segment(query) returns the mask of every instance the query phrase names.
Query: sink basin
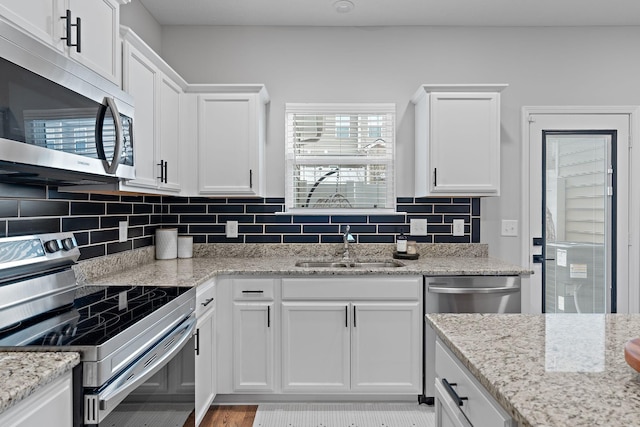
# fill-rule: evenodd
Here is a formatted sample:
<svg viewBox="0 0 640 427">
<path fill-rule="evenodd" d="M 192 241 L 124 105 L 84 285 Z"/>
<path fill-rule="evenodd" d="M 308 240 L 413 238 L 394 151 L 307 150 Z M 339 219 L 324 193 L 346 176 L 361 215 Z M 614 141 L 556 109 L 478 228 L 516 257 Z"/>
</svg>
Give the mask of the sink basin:
<svg viewBox="0 0 640 427">
<path fill-rule="evenodd" d="M 296 262 L 295 266 L 309 268 L 390 268 L 403 267 L 406 265 L 401 262 L 389 259 L 390 260 L 374 260 L 352 261 L 300 261 Z"/>
</svg>

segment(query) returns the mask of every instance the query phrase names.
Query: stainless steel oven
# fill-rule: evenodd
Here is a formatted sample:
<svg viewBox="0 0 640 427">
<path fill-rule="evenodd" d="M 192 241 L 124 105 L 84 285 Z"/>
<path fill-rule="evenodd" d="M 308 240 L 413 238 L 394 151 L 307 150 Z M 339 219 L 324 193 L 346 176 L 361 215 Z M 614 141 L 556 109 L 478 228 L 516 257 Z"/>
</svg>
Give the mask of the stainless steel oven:
<svg viewBox="0 0 640 427">
<path fill-rule="evenodd" d="M 424 276 L 424 283 L 425 313 L 521 313 L 521 281 L 519 276 L 465 276 L 433 277 Z M 435 334 L 431 327 L 424 325 L 424 360 L 424 394 L 420 400 L 432 404 L 435 391 Z"/>
<path fill-rule="evenodd" d="M 116 426 L 139 425 L 141 419 L 147 420 L 154 414 L 154 426 L 184 425 L 194 408 L 195 393 L 193 378 L 182 380 L 188 384 L 179 397 L 180 406 L 171 406 L 177 400 L 164 388 L 147 380 L 164 372 L 180 357 L 194 361 L 194 353 L 192 337 L 195 329 L 195 289 L 175 287 L 113 286 L 78 286 L 71 267 L 80 254 L 72 233 L 59 233 L 0 239 L 0 349 L 17 351 L 28 350 L 77 351 L 81 353 L 81 369 L 74 371 L 76 411 L 75 426 L 103 425 Z"/>
</svg>

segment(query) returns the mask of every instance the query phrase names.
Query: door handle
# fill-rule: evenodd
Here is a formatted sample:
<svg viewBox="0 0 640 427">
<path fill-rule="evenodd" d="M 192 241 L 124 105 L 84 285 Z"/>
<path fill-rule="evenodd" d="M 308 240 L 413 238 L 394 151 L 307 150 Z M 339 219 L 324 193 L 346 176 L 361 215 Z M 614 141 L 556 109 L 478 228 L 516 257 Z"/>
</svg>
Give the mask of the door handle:
<svg viewBox="0 0 640 427">
<path fill-rule="evenodd" d="M 542 263 L 545 261 L 555 261 L 555 258 L 544 258 L 544 255 L 540 254 L 536 254 L 538 255 L 533 255 L 533 263 Z"/>
</svg>

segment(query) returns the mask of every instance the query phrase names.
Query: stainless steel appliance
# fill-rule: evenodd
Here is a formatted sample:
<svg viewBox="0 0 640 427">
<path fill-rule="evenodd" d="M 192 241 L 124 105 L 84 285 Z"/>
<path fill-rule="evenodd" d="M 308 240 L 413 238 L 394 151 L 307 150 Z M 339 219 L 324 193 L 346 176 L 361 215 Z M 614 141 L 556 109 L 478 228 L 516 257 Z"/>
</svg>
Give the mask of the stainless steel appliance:
<svg viewBox="0 0 640 427">
<path fill-rule="evenodd" d="M 77 351 L 81 353 L 81 368 L 74 372 L 76 410 L 75 425 L 114 425 L 109 419 L 115 417 L 124 399 L 157 372 L 164 367 L 184 348 L 193 359 L 193 347 L 186 346 L 193 334 L 195 327 L 195 288 L 130 286 L 122 287 L 77 286 L 72 266 L 80 254 L 72 233 L 59 233 L 0 239 L 0 349 L 33 351 L 31 350 Z"/>
<path fill-rule="evenodd" d="M 106 84 L 87 69 L 82 69 L 63 56 L 34 45 L 33 51 L 26 51 L 9 41 L 21 36 L 13 28 L 4 22 L 0 22 L 0 134 L 0 182 L 51 184 L 59 185 L 100 183 L 135 178 L 133 152 L 133 103 L 131 97 L 112 84 Z"/>
<path fill-rule="evenodd" d="M 425 313 L 521 313 L 521 281 L 519 276 L 450 276 L 448 277 L 424 277 L 424 283 Z M 432 405 L 435 391 L 435 334 L 431 327 L 424 325 L 425 339 L 424 394 L 420 399 Z"/>
</svg>

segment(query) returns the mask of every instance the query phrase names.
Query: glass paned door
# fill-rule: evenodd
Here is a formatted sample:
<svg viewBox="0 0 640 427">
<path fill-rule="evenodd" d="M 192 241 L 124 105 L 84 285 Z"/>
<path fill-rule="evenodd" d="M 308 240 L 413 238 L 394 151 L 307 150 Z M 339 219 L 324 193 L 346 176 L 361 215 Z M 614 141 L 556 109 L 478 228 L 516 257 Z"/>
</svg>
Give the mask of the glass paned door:
<svg viewBox="0 0 640 427">
<path fill-rule="evenodd" d="M 543 131 L 543 174 L 543 214 L 543 304 L 545 313 L 600 313 L 615 312 L 615 275 L 613 270 L 615 241 L 615 153 L 616 131 Z"/>
</svg>

